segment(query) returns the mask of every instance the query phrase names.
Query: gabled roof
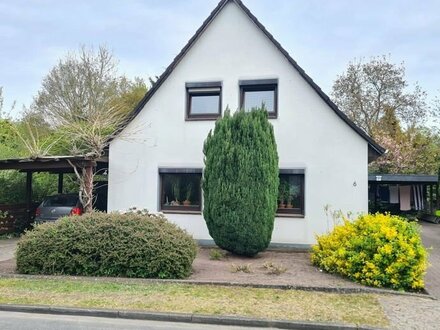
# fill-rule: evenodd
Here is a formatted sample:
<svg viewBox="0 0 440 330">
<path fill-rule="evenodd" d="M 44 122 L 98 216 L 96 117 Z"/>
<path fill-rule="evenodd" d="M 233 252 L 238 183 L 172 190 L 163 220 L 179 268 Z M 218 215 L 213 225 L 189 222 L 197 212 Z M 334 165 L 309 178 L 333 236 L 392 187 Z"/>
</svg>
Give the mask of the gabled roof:
<svg viewBox="0 0 440 330">
<path fill-rule="evenodd" d="M 289 62 L 332 110 L 357 133 L 369 143 L 369 161 L 373 160 L 384 153 L 385 149 L 375 142 L 367 133 L 352 122 L 305 72 L 281 45 L 267 30 L 240 0 L 221 0 L 215 9 L 211 13 L 194 35 L 166 69 L 156 82 L 139 103 L 131 114 L 127 123 L 134 119 L 164 82 L 170 75 L 182 59 L 225 6 L 230 2 L 233 2 L 240 7 L 255 24 L 279 50 Z"/>
</svg>

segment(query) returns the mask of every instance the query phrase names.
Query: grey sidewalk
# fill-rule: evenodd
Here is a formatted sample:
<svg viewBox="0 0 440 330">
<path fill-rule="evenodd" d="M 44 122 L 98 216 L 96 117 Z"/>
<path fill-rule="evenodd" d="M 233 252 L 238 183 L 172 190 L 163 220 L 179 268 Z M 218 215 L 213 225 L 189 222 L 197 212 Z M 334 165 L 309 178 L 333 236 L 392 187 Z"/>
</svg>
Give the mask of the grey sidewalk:
<svg viewBox="0 0 440 330">
<path fill-rule="evenodd" d="M 429 255 L 430 266 L 428 269 L 427 274 L 425 278 L 425 286 L 427 291 L 436 298 L 440 299 L 440 225 L 426 222 L 420 222 L 422 229 L 422 237 L 424 245 L 428 248 L 433 248 L 428 251 L 430 256 Z"/>
<path fill-rule="evenodd" d="M 13 238 L 15 239 L 0 239 L 0 261 L 3 261 L 8 260 L 14 257 L 15 248 L 18 241 L 18 239 Z"/>
</svg>

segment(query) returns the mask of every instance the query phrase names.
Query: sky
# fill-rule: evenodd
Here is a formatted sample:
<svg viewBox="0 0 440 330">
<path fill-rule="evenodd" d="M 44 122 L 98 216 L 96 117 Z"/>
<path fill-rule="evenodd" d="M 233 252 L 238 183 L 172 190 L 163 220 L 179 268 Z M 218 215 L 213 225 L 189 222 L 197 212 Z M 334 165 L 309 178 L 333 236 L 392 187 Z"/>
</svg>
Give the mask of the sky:
<svg viewBox="0 0 440 330">
<path fill-rule="evenodd" d="M 214 8 L 219 0 L 74 0 L 69 1 L 49 0 L 0 0 L 0 84 L 4 90 L 6 111 L 16 100 L 17 106 L 12 115 L 18 117 L 23 105 L 28 106 L 39 89 L 42 79 L 57 62 L 70 51 L 76 51 L 81 45 L 92 46 L 106 45 L 119 60 L 119 72 L 130 77 L 139 76 L 145 78 L 161 74 Z M 405 63 L 408 82 L 412 84 L 418 82 L 432 99 L 440 94 L 440 1 L 372 0 L 243 0 L 244 3 L 275 37 L 298 63 L 326 93 L 330 93 L 333 82 L 353 58 L 367 58 L 379 55 L 389 55 L 393 63 Z"/>
</svg>

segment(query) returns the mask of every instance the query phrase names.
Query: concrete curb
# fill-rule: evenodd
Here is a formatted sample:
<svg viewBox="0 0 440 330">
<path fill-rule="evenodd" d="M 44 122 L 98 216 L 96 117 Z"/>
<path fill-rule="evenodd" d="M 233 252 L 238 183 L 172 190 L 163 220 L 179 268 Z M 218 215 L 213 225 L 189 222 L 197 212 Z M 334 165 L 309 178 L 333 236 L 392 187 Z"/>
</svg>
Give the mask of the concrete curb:
<svg viewBox="0 0 440 330">
<path fill-rule="evenodd" d="M 280 320 L 258 319 L 242 317 L 220 316 L 200 315 L 196 314 L 174 313 L 145 312 L 139 311 L 99 309 L 89 309 L 45 306 L 25 305 L 14 305 L 0 304 L 0 311 L 43 314 L 82 316 L 129 319 L 189 323 L 236 326 L 287 329 L 332 330 L 336 329 L 353 330 L 359 329 L 366 330 L 371 330 L 376 328 L 358 326 L 354 325 L 333 323 L 326 323 L 303 321 L 288 321 Z"/>
<path fill-rule="evenodd" d="M 160 283 L 174 284 L 207 285 L 233 287 L 245 287 L 271 289 L 290 290 L 311 291 L 331 293 L 348 294 L 363 293 L 387 295 L 397 295 L 436 300 L 438 299 L 431 295 L 425 290 L 426 294 L 420 293 L 415 293 L 368 287 L 330 287 L 308 286 L 293 285 L 273 284 L 260 284 L 218 281 L 206 281 L 184 280 L 156 279 L 127 278 L 109 277 L 96 277 L 53 275 L 36 275 L 14 274 L 4 274 L 0 273 L 0 278 L 44 279 L 59 280 L 77 280 L 95 282 L 108 282 L 140 284 L 162 284 Z"/>
</svg>

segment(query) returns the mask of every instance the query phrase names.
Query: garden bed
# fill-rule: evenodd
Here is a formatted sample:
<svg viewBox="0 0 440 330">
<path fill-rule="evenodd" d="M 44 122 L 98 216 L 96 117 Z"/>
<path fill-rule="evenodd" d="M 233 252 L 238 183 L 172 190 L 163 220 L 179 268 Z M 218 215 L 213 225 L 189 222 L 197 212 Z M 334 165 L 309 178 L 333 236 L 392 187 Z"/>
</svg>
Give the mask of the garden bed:
<svg viewBox="0 0 440 330">
<path fill-rule="evenodd" d="M 261 284 L 284 285 L 312 287 L 337 288 L 364 288 L 364 286 L 338 276 L 332 275 L 321 271 L 310 263 L 310 253 L 306 252 L 278 251 L 265 251 L 252 258 L 238 256 L 227 253 L 226 256 L 218 260 L 210 260 L 210 248 L 200 248 L 193 264 L 193 273 L 189 279 L 199 281 L 219 281 L 252 284 Z M 264 266 L 269 264 L 286 269 L 285 271 L 277 275 L 272 273 Z M 249 266 L 251 272 L 247 273 L 240 271 L 235 273 L 237 266 Z"/>
<path fill-rule="evenodd" d="M 250 258 L 246 257 L 241 257 L 229 254 L 219 260 L 210 260 L 210 254 L 211 248 L 199 248 L 196 258 L 193 263 L 193 272 L 189 279 L 196 281 L 230 282 L 246 284 L 281 285 L 333 288 L 366 288 L 361 285 L 338 276 L 322 272 L 311 264 L 310 259 L 310 254 L 307 252 L 268 251 L 260 253 L 255 257 Z M 0 262 L 0 273 L 9 274 L 15 273 L 15 259 Z M 263 266 L 268 263 L 285 268 L 285 271 L 278 275 L 272 274 Z M 234 272 L 237 266 L 247 266 L 249 265 L 251 273 L 239 272 Z"/>
<path fill-rule="evenodd" d="M 251 258 L 237 256 L 228 254 L 220 260 L 211 260 L 209 256 L 211 248 L 199 248 L 199 250 L 193 264 L 193 272 L 189 279 L 196 281 L 230 282 L 248 284 L 263 284 L 301 286 L 310 287 L 339 288 L 364 288 L 364 286 L 350 281 L 341 277 L 322 272 L 310 263 L 310 255 L 308 252 L 276 251 L 268 251 L 260 253 L 255 257 Z M 0 274 L 13 274 L 16 272 L 15 267 L 15 259 L 0 261 Z M 278 275 L 272 274 L 263 266 L 268 263 L 285 268 L 285 272 Z M 235 272 L 234 266 L 246 266 L 249 265 L 251 273 Z"/>
</svg>

